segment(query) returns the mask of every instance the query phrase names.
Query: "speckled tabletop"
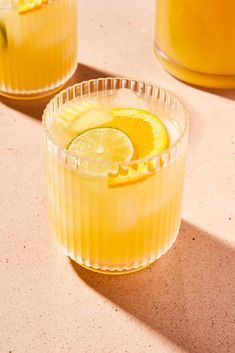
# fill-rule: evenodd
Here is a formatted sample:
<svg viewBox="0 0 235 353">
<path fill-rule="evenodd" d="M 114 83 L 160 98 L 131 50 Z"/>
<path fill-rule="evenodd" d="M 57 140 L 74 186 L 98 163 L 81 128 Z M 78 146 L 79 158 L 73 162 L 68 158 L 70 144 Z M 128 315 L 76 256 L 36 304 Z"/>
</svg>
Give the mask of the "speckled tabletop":
<svg viewBox="0 0 235 353">
<path fill-rule="evenodd" d="M 86 79 L 111 75 L 127 76 L 154 82 L 170 90 L 179 96 L 190 112 L 191 129 L 184 198 L 182 226 L 176 243 L 168 253 L 150 267 L 138 273 L 121 277 L 113 277 L 95 274 L 80 268 L 63 255 L 50 236 L 45 199 L 41 120 L 41 114 L 48 99 L 27 103 L 0 99 L 0 330 L 0 353 L 146 353 L 176 353 L 183 352 L 206 353 L 235 353 L 235 118 L 235 91 L 203 90 L 189 86 L 176 80 L 165 72 L 155 58 L 153 51 L 154 1 L 126 0 L 80 0 L 79 64 L 75 75 L 70 83 Z"/>
</svg>

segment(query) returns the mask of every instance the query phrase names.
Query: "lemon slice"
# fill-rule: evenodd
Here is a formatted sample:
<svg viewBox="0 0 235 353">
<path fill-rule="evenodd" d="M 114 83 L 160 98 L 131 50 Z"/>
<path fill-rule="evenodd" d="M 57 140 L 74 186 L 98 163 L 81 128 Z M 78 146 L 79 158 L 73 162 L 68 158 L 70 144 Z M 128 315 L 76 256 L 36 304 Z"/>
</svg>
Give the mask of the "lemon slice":
<svg viewBox="0 0 235 353">
<path fill-rule="evenodd" d="M 58 123 L 65 129 L 70 133 L 77 135 L 80 133 L 93 128 L 99 127 L 108 121 L 112 120 L 112 117 L 110 111 L 107 107 L 102 105 L 95 99 L 91 99 L 87 98 L 88 99 L 79 100 L 66 103 L 66 107 L 63 107 L 62 111 L 58 114 L 57 119 Z"/>
<path fill-rule="evenodd" d="M 119 130 L 114 128 L 96 128 L 87 131 L 79 135 L 71 142 L 67 148 L 70 151 L 76 154 L 81 158 L 92 161 L 120 162 L 129 162 L 133 158 L 134 152 L 134 148 L 132 143 L 130 139 L 126 134 Z"/>
<path fill-rule="evenodd" d="M 18 13 L 22 14 L 23 13 L 33 10 L 36 8 L 40 7 L 41 5 L 49 3 L 48 2 L 48 0 L 19 0 L 18 5 Z"/>
<path fill-rule="evenodd" d="M 76 131 L 76 121 L 85 113 L 97 107 L 96 101 L 86 99 L 76 104 L 72 103 L 66 103 L 66 108 L 63 107 L 63 110 L 58 114 L 57 119 L 64 129 L 70 128 L 70 130 Z"/>
</svg>

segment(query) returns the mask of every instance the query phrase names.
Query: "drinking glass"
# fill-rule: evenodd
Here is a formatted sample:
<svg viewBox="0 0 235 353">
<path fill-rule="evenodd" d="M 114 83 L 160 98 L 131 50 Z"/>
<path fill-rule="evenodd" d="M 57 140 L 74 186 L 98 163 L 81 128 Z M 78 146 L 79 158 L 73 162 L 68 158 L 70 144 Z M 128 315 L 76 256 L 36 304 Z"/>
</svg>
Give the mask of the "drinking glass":
<svg viewBox="0 0 235 353">
<path fill-rule="evenodd" d="M 10 97 L 27 99 L 31 98 L 40 97 L 52 93 L 67 81 L 76 70 L 77 62 L 77 0 L 57 0 L 41 1 L 41 5 L 34 7 L 31 11 L 20 12 L 18 1 L 0 0 L 0 94 Z"/>
<path fill-rule="evenodd" d="M 101 78 L 80 83 L 65 90 L 55 96 L 46 107 L 43 117 L 43 126 L 45 146 L 45 155 L 49 216 L 53 235 L 68 256 L 82 266 L 98 272 L 117 274 L 135 271 L 149 265 L 166 252 L 173 244 L 177 236 L 180 225 L 188 130 L 188 118 L 184 107 L 175 96 L 156 85 L 140 81 L 123 78 Z M 102 95 L 102 99 L 114 92 L 124 88 L 135 93 L 144 100 L 148 101 L 149 111 L 155 113 L 158 117 L 169 121 L 173 123 L 178 132 L 178 139 L 166 150 L 151 157 L 131 161 L 127 163 L 95 160 L 80 158 L 59 144 L 54 135 L 53 126 L 64 105 L 84 96 L 90 96 L 94 97 Z M 129 176 L 135 181 L 118 185 L 118 179 L 124 175 Z M 93 174 L 97 170 L 102 170 L 106 173 Z M 129 107 L 134 108 L 131 101 Z"/>
</svg>

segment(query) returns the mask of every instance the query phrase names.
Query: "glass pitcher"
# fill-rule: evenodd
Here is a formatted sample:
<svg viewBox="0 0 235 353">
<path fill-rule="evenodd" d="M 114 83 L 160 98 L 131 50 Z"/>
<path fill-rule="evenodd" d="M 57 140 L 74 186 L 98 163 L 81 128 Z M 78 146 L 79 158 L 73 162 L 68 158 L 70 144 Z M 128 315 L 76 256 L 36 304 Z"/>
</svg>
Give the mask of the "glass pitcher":
<svg viewBox="0 0 235 353">
<path fill-rule="evenodd" d="M 202 86 L 224 88 L 235 88 L 235 0 L 156 0 L 155 48 L 155 52 L 165 68 L 174 76 L 186 82 Z"/>
<path fill-rule="evenodd" d="M 77 0 L 20 0 L 14 1 L 4 0 L 0 0 L 0 94 L 11 97 L 20 98 L 40 97 L 51 93 L 65 83 L 72 75 L 76 69 L 77 63 Z"/>
</svg>

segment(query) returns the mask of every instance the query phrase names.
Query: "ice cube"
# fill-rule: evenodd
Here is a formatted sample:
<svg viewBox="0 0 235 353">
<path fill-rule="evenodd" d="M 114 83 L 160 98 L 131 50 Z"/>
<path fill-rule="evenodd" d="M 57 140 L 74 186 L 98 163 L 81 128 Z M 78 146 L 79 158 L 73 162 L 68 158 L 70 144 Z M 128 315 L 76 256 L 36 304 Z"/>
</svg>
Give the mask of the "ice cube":
<svg viewBox="0 0 235 353">
<path fill-rule="evenodd" d="M 89 109 L 89 110 L 82 113 L 75 119 L 71 123 L 68 128 L 71 132 L 76 133 L 84 131 L 90 129 L 94 128 L 103 124 L 105 124 L 111 121 L 112 121 L 112 116 L 110 113 L 110 111 L 105 109 L 106 108 L 98 107 L 97 105 L 97 107 Z"/>
<path fill-rule="evenodd" d="M 124 88 L 123 88 L 119 90 L 118 91 L 114 99 L 113 104 L 118 107 L 128 107 L 142 109 L 146 109 L 146 106 L 144 102 L 143 98 L 137 96 L 137 94 L 133 92 L 128 89 Z"/>
</svg>

